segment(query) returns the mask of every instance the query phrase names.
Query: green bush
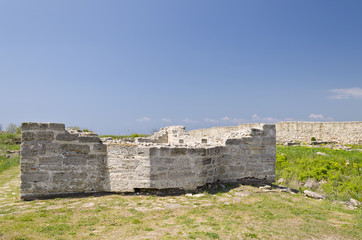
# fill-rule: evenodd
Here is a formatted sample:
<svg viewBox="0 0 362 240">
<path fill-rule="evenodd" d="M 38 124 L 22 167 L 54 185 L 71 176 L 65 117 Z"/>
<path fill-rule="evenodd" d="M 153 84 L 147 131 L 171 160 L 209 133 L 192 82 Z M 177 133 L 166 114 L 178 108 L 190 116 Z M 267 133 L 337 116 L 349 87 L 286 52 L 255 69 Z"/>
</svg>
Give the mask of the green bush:
<svg viewBox="0 0 362 240">
<path fill-rule="evenodd" d="M 311 141 L 316 141 L 316 139 L 317 138 L 313 137 L 312 136 Z"/>
<path fill-rule="evenodd" d="M 7 132 L 1 132 L 0 135 L 0 146 L 1 144 L 8 145 L 13 145 L 17 143 L 15 142 L 20 142 L 21 140 L 21 135 L 19 134 Z"/>
<path fill-rule="evenodd" d="M 277 147 L 276 164 L 276 177 L 285 179 L 288 184 L 294 181 L 304 182 L 309 179 L 313 179 L 317 181 L 323 180 L 326 182 L 321 185 L 321 189 L 329 196 L 327 197 L 334 199 L 347 200 L 352 197 L 361 201 L 362 183 L 361 173 L 362 171 L 362 153 L 358 151 L 352 151 L 336 150 L 323 148 L 295 147 L 289 146 L 291 147 Z M 317 155 L 316 152 L 323 152 L 327 154 L 327 156 Z"/>
</svg>

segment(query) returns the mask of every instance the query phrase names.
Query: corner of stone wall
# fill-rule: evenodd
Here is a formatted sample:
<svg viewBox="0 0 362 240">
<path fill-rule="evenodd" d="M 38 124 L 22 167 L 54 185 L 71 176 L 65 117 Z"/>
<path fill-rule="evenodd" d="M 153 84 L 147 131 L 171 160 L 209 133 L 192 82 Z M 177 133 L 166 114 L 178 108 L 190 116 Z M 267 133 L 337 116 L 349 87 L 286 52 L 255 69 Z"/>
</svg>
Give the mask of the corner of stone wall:
<svg viewBox="0 0 362 240">
<path fill-rule="evenodd" d="M 104 191 L 108 181 L 105 166 L 107 154 L 107 148 L 102 143 L 98 136 L 92 135 L 89 136 L 67 132 L 64 124 L 58 123 L 45 123 L 27 122 L 22 124 L 21 164 L 21 184 L 20 193 L 22 199 L 29 199 L 68 194 L 73 193 L 80 193 L 99 192 Z"/>
</svg>

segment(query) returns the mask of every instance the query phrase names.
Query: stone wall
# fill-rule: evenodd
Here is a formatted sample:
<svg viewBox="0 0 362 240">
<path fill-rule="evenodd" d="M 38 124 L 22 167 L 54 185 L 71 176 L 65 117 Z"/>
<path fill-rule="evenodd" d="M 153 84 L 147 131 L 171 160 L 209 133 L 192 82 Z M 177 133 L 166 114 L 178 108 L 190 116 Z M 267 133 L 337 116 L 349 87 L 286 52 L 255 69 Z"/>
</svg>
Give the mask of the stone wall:
<svg viewBox="0 0 362 240">
<path fill-rule="evenodd" d="M 335 142 L 343 144 L 362 144 L 362 122 L 280 122 L 275 124 L 276 128 L 276 139 L 278 143 L 295 142 L 303 142 L 310 143 L 313 136 L 318 141 Z M 189 131 L 189 135 L 195 138 L 200 138 L 203 136 L 214 136 L 215 141 L 222 141 L 224 136 L 230 132 L 243 130 L 252 128 L 259 127 L 261 123 L 251 123 L 249 124 L 241 124 L 237 126 L 229 127 L 215 127 L 207 129 L 200 129 Z"/>
<path fill-rule="evenodd" d="M 179 126 L 165 127 L 151 137 L 139 138 L 132 142 L 126 142 L 119 140 L 104 139 L 102 143 L 97 135 L 75 131 L 65 130 L 64 124 L 40 123 L 22 123 L 21 168 L 21 197 L 27 199 L 74 193 L 105 192 L 132 192 L 138 189 L 172 189 L 193 190 L 206 184 L 218 181 L 225 182 L 237 182 L 247 178 L 253 178 L 265 181 L 273 181 L 275 177 L 275 125 L 267 124 L 259 124 L 254 128 L 245 128 L 241 130 L 231 131 L 223 136 L 210 130 L 207 136 L 197 136 L 185 131 L 185 127 Z"/>
<path fill-rule="evenodd" d="M 72 133 L 65 130 L 64 124 L 46 123 L 22 123 L 22 130 L 21 159 L 21 198 L 26 199 L 41 197 L 49 195 L 60 195 L 74 193 L 84 193 L 104 191 L 107 183 L 107 175 L 105 166 L 106 162 L 107 151 L 106 147 L 101 141 L 98 136 L 92 135 L 86 135 L 79 133 Z"/>
<path fill-rule="evenodd" d="M 277 134 L 277 141 L 281 143 L 290 142 L 295 142 L 297 141 L 310 143 L 312 137 L 315 137 L 317 141 L 321 141 L 334 142 L 345 144 L 362 144 L 362 122 L 281 122 L 276 124 Z"/>
</svg>

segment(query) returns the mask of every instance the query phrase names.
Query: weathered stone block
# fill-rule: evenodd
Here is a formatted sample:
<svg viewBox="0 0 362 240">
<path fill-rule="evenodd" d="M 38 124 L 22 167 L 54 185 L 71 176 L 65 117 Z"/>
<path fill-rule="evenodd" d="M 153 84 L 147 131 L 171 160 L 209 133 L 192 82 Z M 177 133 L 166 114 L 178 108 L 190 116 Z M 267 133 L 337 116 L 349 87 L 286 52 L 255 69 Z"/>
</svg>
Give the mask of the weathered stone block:
<svg viewBox="0 0 362 240">
<path fill-rule="evenodd" d="M 257 128 L 251 128 L 251 135 L 254 136 L 258 136 L 262 135 L 262 130 Z"/>
<path fill-rule="evenodd" d="M 39 158 L 39 165 L 61 165 L 62 161 L 63 158 L 59 156 L 42 156 L 40 157 Z"/>
<path fill-rule="evenodd" d="M 193 155 L 196 156 L 206 156 L 206 149 L 204 148 L 188 148 L 187 150 L 187 154 L 193 156 Z"/>
<path fill-rule="evenodd" d="M 94 143 L 92 142 L 102 143 L 102 142 L 98 136 L 80 136 L 79 138 L 79 142 L 86 143 Z"/>
<path fill-rule="evenodd" d="M 49 128 L 50 130 L 61 131 L 65 131 L 65 125 L 61 123 L 49 123 Z"/>
<path fill-rule="evenodd" d="M 22 123 L 21 127 L 22 131 L 35 130 L 39 130 L 40 126 L 39 127 L 39 123 L 29 122 L 26 122 Z"/>
<path fill-rule="evenodd" d="M 25 183 L 28 182 L 43 182 L 49 180 L 50 174 L 46 172 L 35 172 L 31 173 L 22 173 L 21 176 L 21 181 Z"/>
<path fill-rule="evenodd" d="M 87 145 L 68 144 L 61 144 L 60 147 L 61 151 L 63 152 L 65 156 L 75 155 L 82 154 L 86 154 L 90 152 L 90 147 Z"/>
<path fill-rule="evenodd" d="M 241 139 L 227 139 L 226 141 L 226 145 L 240 145 L 241 143 Z"/>
<path fill-rule="evenodd" d="M 85 165 L 87 163 L 87 159 L 83 157 L 77 156 L 70 156 L 63 159 L 63 164 L 66 165 Z"/>
<path fill-rule="evenodd" d="M 88 155 L 87 158 L 88 161 L 87 161 L 89 165 L 93 166 L 98 165 L 103 165 L 104 167 L 106 160 L 106 155 Z"/>
<path fill-rule="evenodd" d="M 23 189 L 30 189 L 32 186 L 33 185 L 27 182 L 21 182 L 21 187 L 20 185 L 21 189 L 25 190 Z"/>
<path fill-rule="evenodd" d="M 83 172 L 79 173 L 80 172 L 68 172 L 66 173 L 63 172 L 59 173 L 54 173 L 53 178 L 53 182 L 67 182 L 72 181 L 81 180 L 85 181 L 87 174 Z"/>
<path fill-rule="evenodd" d="M 61 133 L 57 134 L 56 139 L 56 140 L 61 141 L 74 141 L 78 139 L 79 138 L 77 134 L 73 134 L 66 132 L 65 133 Z"/>
<path fill-rule="evenodd" d="M 21 145 L 21 156 L 25 158 L 34 156 L 43 155 L 44 155 L 46 151 L 45 146 L 43 143 L 31 143 L 23 142 Z"/>
<path fill-rule="evenodd" d="M 44 131 L 40 132 L 37 132 L 35 135 L 35 140 L 38 141 L 52 141 L 54 138 L 54 134 L 53 132 L 49 132 Z"/>
<path fill-rule="evenodd" d="M 35 134 L 32 132 L 22 132 L 22 139 L 23 143 L 25 141 L 31 141 L 35 140 Z"/>
<path fill-rule="evenodd" d="M 213 160 L 211 158 L 207 158 L 202 160 L 202 164 L 205 165 L 211 164 L 211 160 Z"/>
<path fill-rule="evenodd" d="M 186 155 L 187 151 L 187 148 L 172 148 L 171 150 L 171 154 L 172 156 L 179 155 Z"/>
<path fill-rule="evenodd" d="M 104 144 L 94 144 L 93 147 L 93 151 L 102 152 L 107 152 L 107 146 Z M 138 153 L 139 155 L 139 152 Z"/>
</svg>

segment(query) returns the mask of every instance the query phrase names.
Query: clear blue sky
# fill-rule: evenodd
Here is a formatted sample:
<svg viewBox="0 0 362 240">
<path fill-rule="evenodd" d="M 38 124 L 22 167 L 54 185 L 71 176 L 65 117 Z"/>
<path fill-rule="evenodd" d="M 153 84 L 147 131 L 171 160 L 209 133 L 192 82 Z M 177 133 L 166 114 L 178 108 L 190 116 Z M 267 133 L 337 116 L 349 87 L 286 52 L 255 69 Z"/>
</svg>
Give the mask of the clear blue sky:
<svg viewBox="0 0 362 240">
<path fill-rule="evenodd" d="M 25 121 L 59 122 L 91 129 L 101 134 L 150 133 L 152 129 L 170 125 L 184 125 L 189 129 L 223 125 L 233 125 L 245 122 L 269 122 L 290 120 L 307 121 L 362 121 L 362 0 L 305 0 L 301 1 L 281 0 L 218 1 L 206 0 L 100 1 L 61 0 L 57 1 L 39 0 L 28 1 L 0 0 L 0 123 L 5 128 L 11 122 L 18 124 Z"/>
</svg>

